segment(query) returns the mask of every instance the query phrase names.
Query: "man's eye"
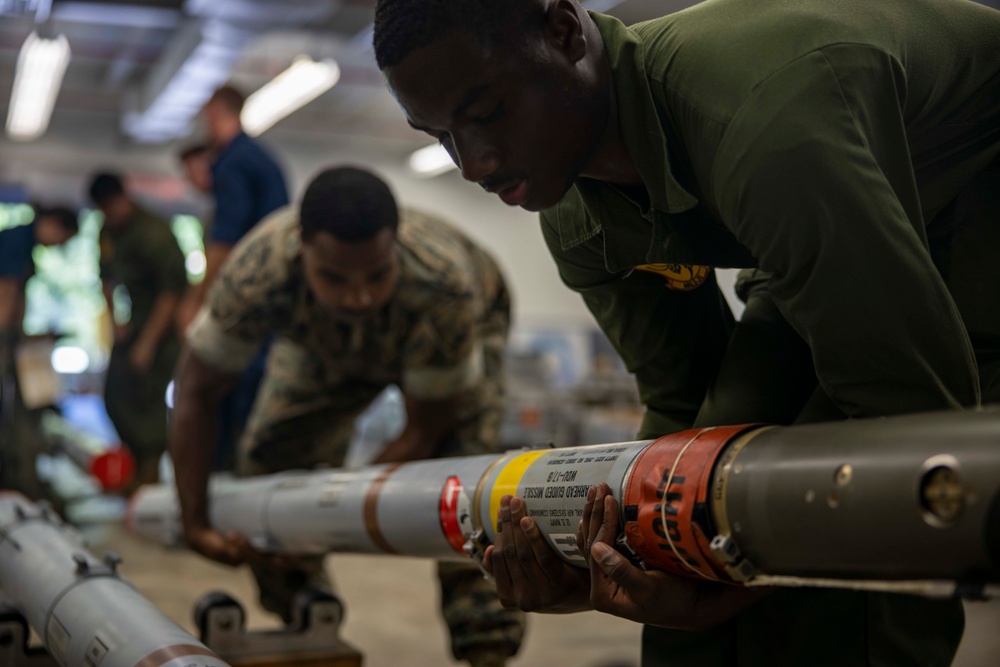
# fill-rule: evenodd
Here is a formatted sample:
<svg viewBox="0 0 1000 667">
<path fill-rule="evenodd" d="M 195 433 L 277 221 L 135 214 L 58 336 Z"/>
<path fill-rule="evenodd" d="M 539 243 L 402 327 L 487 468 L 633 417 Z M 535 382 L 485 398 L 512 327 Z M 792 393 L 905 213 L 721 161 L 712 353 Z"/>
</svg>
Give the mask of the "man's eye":
<svg viewBox="0 0 1000 667">
<path fill-rule="evenodd" d="M 502 101 L 498 103 L 490 113 L 483 117 L 472 117 L 471 120 L 477 124 L 484 125 L 491 123 L 499 119 L 502 115 L 504 107 L 504 103 Z"/>
</svg>

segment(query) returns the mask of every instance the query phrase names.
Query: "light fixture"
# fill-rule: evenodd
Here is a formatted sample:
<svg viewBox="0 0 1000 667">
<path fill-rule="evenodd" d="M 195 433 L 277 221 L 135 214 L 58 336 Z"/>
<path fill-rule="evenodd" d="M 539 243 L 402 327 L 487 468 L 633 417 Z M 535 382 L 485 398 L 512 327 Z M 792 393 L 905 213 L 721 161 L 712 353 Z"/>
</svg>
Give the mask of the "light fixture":
<svg viewBox="0 0 1000 667">
<path fill-rule="evenodd" d="M 314 61 L 306 55 L 296 58 L 292 65 L 247 98 L 241 116 L 244 131 L 251 136 L 258 136 L 283 118 L 312 101 L 335 85 L 340 77 L 340 68 L 333 59 Z"/>
<path fill-rule="evenodd" d="M 54 39 L 41 39 L 36 32 L 32 32 L 25 41 L 17 60 L 15 78 L 7 120 L 6 129 L 11 138 L 18 140 L 30 140 L 41 136 L 47 128 L 70 56 L 70 46 L 64 35 L 60 35 Z"/>
<path fill-rule="evenodd" d="M 417 175 L 423 177 L 433 177 L 447 172 L 457 167 L 451 156 L 441 144 L 434 144 L 417 150 L 409 157 L 409 167 Z"/>
</svg>

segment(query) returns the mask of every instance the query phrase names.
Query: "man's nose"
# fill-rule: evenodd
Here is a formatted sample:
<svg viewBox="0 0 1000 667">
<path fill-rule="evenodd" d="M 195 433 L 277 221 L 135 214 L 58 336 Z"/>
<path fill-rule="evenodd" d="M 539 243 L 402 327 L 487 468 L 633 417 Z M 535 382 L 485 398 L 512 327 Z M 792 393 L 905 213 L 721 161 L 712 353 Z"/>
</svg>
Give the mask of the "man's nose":
<svg viewBox="0 0 1000 667">
<path fill-rule="evenodd" d="M 343 304 L 346 308 L 358 310 L 368 308 L 372 303 L 372 297 L 370 292 L 367 288 L 359 287 L 348 291 L 345 297 Z"/>
<path fill-rule="evenodd" d="M 469 181 L 479 183 L 496 173 L 500 167 L 500 157 L 498 151 L 479 141 L 468 139 L 455 138 L 453 155 L 456 159 L 463 178 Z"/>
</svg>

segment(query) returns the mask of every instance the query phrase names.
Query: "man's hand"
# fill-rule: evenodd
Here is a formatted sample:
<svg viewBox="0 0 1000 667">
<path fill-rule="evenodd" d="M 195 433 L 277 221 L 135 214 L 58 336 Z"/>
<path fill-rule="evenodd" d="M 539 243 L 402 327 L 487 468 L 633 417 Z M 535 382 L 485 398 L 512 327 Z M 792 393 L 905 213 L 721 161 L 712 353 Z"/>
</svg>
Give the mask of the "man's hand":
<svg viewBox="0 0 1000 667">
<path fill-rule="evenodd" d="M 156 355 L 156 344 L 147 342 L 144 338 L 140 337 L 134 343 L 129 351 L 129 362 L 135 372 L 140 375 L 145 375 L 152 366 Z"/>
<path fill-rule="evenodd" d="M 589 575 L 587 571 L 570 565 L 561 559 L 548 543 L 533 519 L 525 515 L 525 505 L 523 499 L 504 496 L 501 500 L 495 545 L 486 548 L 483 567 L 495 578 L 499 598 L 505 607 L 531 611 L 554 613 L 570 613 L 589 609 L 588 599 Z"/>
<path fill-rule="evenodd" d="M 684 630 L 704 630 L 724 622 L 749 605 L 768 594 L 767 590 L 739 588 L 725 584 L 690 579 L 655 571 L 645 571 L 633 565 L 613 548 L 619 532 L 618 504 L 606 482 L 590 489 L 577 536 L 578 542 L 590 567 L 591 589 L 590 602 L 596 610 L 645 624 Z"/>
<path fill-rule="evenodd" d="M 235 567 L 248 562 L 263 562 L 275 567 L 285 567 L 294 563 L 295 559 L 291 557 L 261 553 L 252 547 L 248 539 L 244 536 L 235 532 L 224 534 L 208 526 L 201 526 L 185 531 L 185 541 L 190 549 L 210 559 L 223 564 Z"/>
</svg>

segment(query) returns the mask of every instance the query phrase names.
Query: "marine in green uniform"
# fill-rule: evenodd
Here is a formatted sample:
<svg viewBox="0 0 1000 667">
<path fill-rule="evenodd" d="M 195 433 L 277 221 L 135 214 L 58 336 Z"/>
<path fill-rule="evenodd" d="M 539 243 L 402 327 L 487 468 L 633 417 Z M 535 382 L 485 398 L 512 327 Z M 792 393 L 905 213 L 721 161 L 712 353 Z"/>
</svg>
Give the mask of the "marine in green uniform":
<svg viewBox="0 0 1000 667">
<path fill-rule="evenodd" d="M 150 483 L 157 479 L 158 461 L 167 443 L 165 394 L 179 354 L 180 344 L 174 324 L 179 301 L 187 287 L 184 257 L 167 223 L 136 204 L 124 189 L 121 178 L 117 174 L 103 173 L 94 177 L 89 190 L 90 197 L 103 214 L 104 223 L 100 235 L 100 273 L 108 309 L 114 319 L 114 291 L 119 286 L 123 287 L 131 304 L 128 322 L 114 323 L 114 341 L 106 377 L 105 398 L 107 411 L 119 435 L 136 457 L 137 469 L 136 484 Z"/>
<path fill-rule="evenodd" d="M 648 409 L 641 438 L 698 423 L 715 423 L 871 416 L 1000 401 L 1000 270 L 988 250 L 1000 236 L 1000 13 L 966 1 L 711 0 L 683 12 L 630 27 L 565 0 L 522 0 L 510 3 L 380 0 L 376 9 L 375 54 L 411 125 L 440 139 L 466 177 L 513 205 L 542 212 L 542 229 L 564 281 L 581 295 L 635 374 Z M 947 665 L 964 625 L 959 603 L 845 592 L 781 591 L 763 600 L 716 598 L 731 614 L 696 615 L 715 594 L 692 584 L 649 576 L 644 583 L 661 591 L 657 604 L 635 605 L 626 592 L 617 600 L 596 600 L 603 610 L 669 627 L 713 627 L 705 632 L 645 632 L 646 665 Z M 727 336 L 710 304 L 717 299 L 709 273 L 697 267 L 752 267 L 760 271 L 745 316 L 725 347 L 704 343 Z M 568 607 L 572 575 L 531 566 L 506 582 L 519 591 L 534 590 L 533 604 Z M 598 547 L 598 567 L 622 565 L 610 550 Z M 504 509 L 519 528 L 520 500 Z M 492 562 L 520 568 L 497 549 Z"/>
<path fill-rule="evenodd" d="M 321 559 L 269 560 L 252 551 L 241 536 L 223 536 L 209 527 L 206 489 L 217 402 L 269 335 L 275 336 L 260 389 L 240 446 L 238 470 L 243 476 L 343 464 L 357 416 L 391 383 L 400 386 L 407 409 L 406 427 L 379 455 L 377 463 L 497 451 L 504 396 L 503 359 L 509 325 L 510 296 L 494 260 L 450 225 L 410 210 L 400 215 L 388 186 L 371 173 L 351 168 L 334 168 L 319 174 L 306 190 L 301 206 L 282 208 L 261 222 L 236 248 L 187 333 L 186 354 L 179 365 L 171 441 L 186 540 L 192 548 L 211 558 L 234 565 L 249 561 L 257 577 L 263 606 L 291 621 L 293 596 L 304 586 L 328 586 Z M 454 656 L 476 666 L 501 665 L 518 650 L 525 625 L 522 612 L 503 609 L 493 588 L 473 564 L 441 564 L 442 610 L 450 630 Z"/>
</svg>

